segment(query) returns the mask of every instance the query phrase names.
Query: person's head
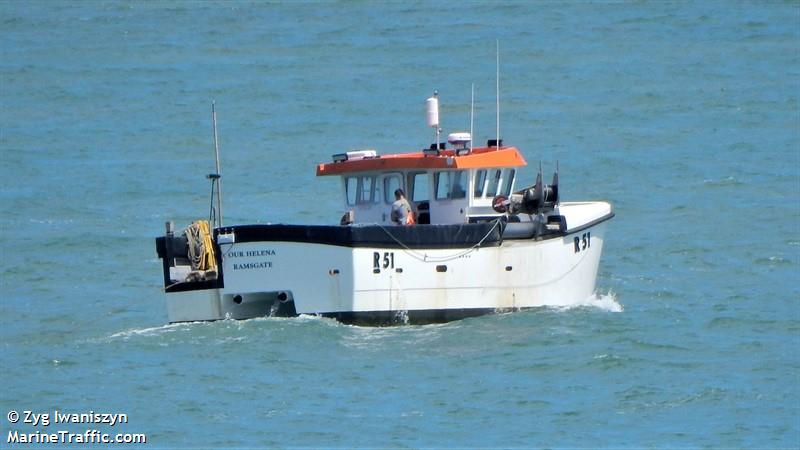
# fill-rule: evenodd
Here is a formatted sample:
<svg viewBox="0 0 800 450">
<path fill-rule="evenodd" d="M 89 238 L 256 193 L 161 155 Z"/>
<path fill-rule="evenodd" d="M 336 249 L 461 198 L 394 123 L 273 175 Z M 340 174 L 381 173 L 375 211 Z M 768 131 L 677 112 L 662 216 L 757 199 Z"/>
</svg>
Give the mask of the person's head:
<svg viewBox="0 0 800 450">
<path fill-rule="evenodd" d="M 403 190 L 398 188 L 394 192 L 395 198 L 398 200 L 406 196 Z"/>
</svg>

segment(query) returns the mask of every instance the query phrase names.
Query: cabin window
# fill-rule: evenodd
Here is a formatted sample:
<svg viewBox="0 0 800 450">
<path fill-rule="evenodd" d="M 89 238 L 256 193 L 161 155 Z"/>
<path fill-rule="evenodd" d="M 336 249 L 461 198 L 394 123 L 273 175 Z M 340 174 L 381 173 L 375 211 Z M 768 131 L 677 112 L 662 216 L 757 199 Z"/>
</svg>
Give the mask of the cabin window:
<svg viewBox="0 0 800 450">
<path fill-rule="evenodd" d="M 347 203 L 350 207 L 356 204 L 356 200 L 358 191 L 357 189 L 358 179 L 355 177 L 347 177 L 345 180 L 345 187 L 346 191 Z"/>
<path fill-rule="evenodd" d="M 409 175 L 409 181 L 408 186 L 409 192 L 406 193 L 412 201 L 416 203 L 428 201 L 429 197 L 429 180 L 427 172 L 418 172 Z"/>
<path fill-rule="evenodd" d="M 435 198 L 438 200 L 443 199 L 447 199 L 449 196 L 449 192 L 450 188 L 448 172 L 439 172 L 435 174 L 435 178 L 436 194 Z"/>
<path fill-rule="evenodd" d="M 376 204 L 380 203 L 382 201 L 382 197 L 381 193 L 382 185 L 381 181 L 377 180 L 373 177 L 374 191 L 372 197 L 372 202 Z"/>
<path fill-rule="evenodd" d="M 448 199 L 456 199 L 465 198 L 466 192 L 464 186 L 466 179 L 463 171 L 444 171 L 435 173 L 436 198 L 437 200 Z"/>
<path fill-rule="evenodd" d="M 398 175 L 388 175 L 383 178 L 383 182 L 384 200 L 386 204 L 392 204 L 395 200 L 394 192 L 398 189 L 402 188 L 401 177 L 398 173 Z"/>
<path fill-rule="evenodd" d="M 345 185 L 347 201 L 347 204 L 351 206 L 359 204 L 365 204 L 372 203 L 373 199 L 373 192 L 375 189 L 375 176 L 362 176 L 360 177 L 347 177 L 345 180 Z"/>
<path fill-rule="evenodd" d="M 492 171 L 486 190 L 485 197 L 493 197 L 497 194 L 498 190 L 498 186 L 500 182 L 501 178 L 501 170 L 497 169 L 497 170 Z"/>
<path fill-rule="evenodd" d="M 360 178 L 360 182 L 359 197 L 357 200 L 357 202 L 362 204 L 371 203 L 373 196 L 373 192 L 375 188 L 375 178 L 370 176 L 364 176 Z"/>
<path fill-rule="evenodd" d="M 485 168 L 480 170 L 476 171 L 474 181 L 473 197 L 477 198 L 481 197 L 483 192 L 486 179 L 486 172 Z"/>
<path fill-rule="evenodd" d="M 504 178 L 504 185 L 502 193 L 505 197 L 509 196 L 512 190 L 515 176 L 515 169 L 507 169 L 506 174 Z"/>
</svg>

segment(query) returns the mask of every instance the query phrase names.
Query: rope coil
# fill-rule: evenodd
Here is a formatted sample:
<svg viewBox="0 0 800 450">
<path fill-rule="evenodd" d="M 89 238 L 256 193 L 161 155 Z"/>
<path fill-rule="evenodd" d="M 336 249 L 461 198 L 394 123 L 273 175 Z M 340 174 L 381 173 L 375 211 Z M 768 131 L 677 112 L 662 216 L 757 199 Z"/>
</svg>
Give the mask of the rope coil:
<svg viewBox="0 0 800 450">
<path fill-rule="evenodd" d="M 217 265 L 215 256 L 213 252 L 213 243 L 210 231 L 209 222 L 205 220 L 199 220 L 192 223 L 186 230 L 186 234 L 189 250 L 188 254 L 192 269 L 202 271 L 216 270 Z"/>
</svg>

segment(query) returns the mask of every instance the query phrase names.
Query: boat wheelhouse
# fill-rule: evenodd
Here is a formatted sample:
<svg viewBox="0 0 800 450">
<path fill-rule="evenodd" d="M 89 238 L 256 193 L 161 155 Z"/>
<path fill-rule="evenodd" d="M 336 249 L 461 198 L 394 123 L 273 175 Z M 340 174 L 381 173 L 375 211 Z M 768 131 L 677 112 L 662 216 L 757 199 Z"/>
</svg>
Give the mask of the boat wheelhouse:
<svg viewBox="0 0 800 450">
<path fill-rule="evenodd" d="M 353 223 L 364 223 L 391 224 L 388 207 L 395 201 L 394 193 L 397 188 L 402 189 L 418 211 L 417 224 L 448 224 L 471 223 L 496 218 L 501 215 L 492 208 L 492 203 L 497 195 L 508 196 L 512 193 L 518 168 L 527 164 L 517 147 L 497 147 L 494 141 L 489 141 L 492 146 L 470 149 L 461 146 L 452 149 L 432 147 L 415 153 L 380 155 L 374 150 L 350 152 L 333 156 L 334 162 L 317 165 L 317 176 L 341 176 L 346 209 L 353 214 L 344 222 Z M 457 133 L 461 139 L 469 139 L 469 133 Z"/>
</svg>

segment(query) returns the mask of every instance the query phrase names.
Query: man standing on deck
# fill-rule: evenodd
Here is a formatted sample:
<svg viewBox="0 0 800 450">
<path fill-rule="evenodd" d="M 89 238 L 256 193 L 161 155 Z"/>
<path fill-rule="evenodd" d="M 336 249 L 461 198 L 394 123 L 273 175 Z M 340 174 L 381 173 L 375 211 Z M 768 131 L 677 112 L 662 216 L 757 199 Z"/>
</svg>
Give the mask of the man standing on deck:
<svg viewBox="0 0 800 450">
<path fill-rule="evenodd" d="M 392 205 L 390 218 L 392 222 L 397 225 L 412 225 L 416 223 L 414 211 L 405 196 L 403 189 L 398 189 L 394 192 L 396 200 Z"/>
</svg>

